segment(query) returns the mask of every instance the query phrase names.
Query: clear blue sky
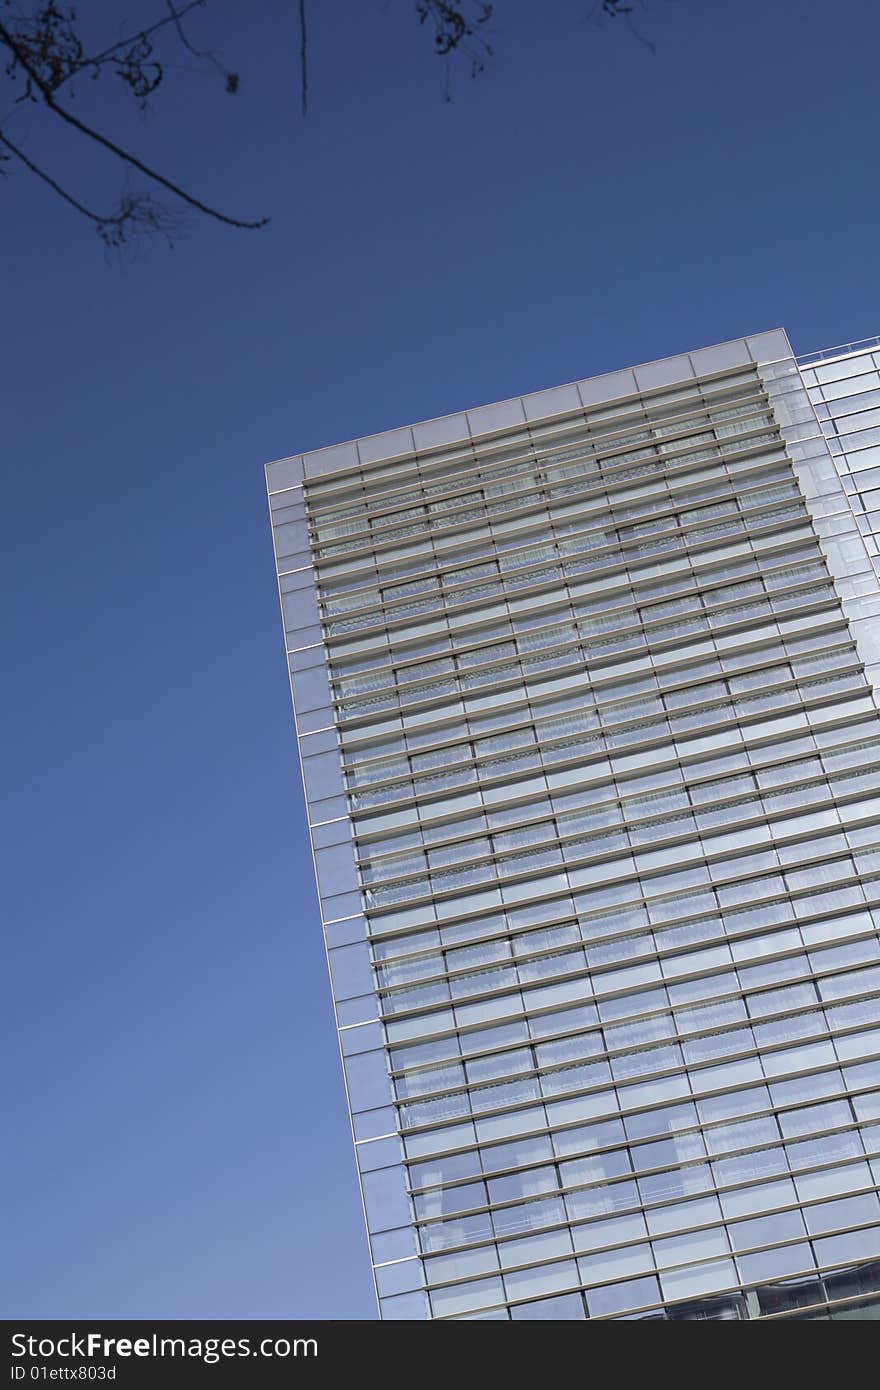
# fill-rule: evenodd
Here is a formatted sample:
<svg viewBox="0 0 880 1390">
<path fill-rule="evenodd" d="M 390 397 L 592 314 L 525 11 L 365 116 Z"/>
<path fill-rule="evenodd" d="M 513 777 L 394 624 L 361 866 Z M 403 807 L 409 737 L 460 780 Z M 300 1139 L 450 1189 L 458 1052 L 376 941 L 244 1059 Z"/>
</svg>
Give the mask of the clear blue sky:
<svg viewBox="0 0 880 1390">
<path fill-rule="evenodd" d="M 131 120 L 130 140 L 212 199 L 273 220 L 259 235 L 196 224 L 171 253 L 159 244 L 120 266 L 106 261 L 93 233 L 42 189 L 17 178 L 1 183 L 5 715 L 5 1066 L 8 1082 L 2 1310 L 7 1317 L 373 1317 L 374 1309 L 301 805 L 263 486 L 264 460 L 783 323 L 801 352 L 878 333 L 877 57 L 880 23 L 875 0 L 836 6 L 816 0 L 654 0 L 640 23 L 654 54 L 619 27 L 588 24 L 589 0 L 496 0 L 495 61 L 480 81 L 452 72 L 452 103 L 407 0 L 323 0 L 312 4 L 311 115 L 299 118 L 292 2 L 215 0 L 196 34 L 222 46 L 244 81 L 234 100 L 181 73 L 146 126 Z M 48 153 L 93 181 L 60 144 Z"/>
</svg>

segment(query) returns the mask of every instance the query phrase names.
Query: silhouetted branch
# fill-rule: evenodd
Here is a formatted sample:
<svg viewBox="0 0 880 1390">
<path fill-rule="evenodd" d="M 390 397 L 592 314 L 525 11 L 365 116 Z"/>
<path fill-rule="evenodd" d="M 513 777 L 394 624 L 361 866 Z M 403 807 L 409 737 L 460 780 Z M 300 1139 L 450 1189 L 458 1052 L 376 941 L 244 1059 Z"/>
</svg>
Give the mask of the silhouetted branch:
<svg viewBox="0 0 880 1390">
<path fill-rule="evenodd" d="M 169 6 L 171 13 L 127 37 L 118 41 L 91 58 L 85 57 L 81 66 L 97 68 L 112 60 L 119 51 L 143 40 L 151 40 L 154 34 L 174 23 L 175 19 L 179 22 L 195 8 L 204 8 L 209 0 L 190 0 L 179 7 Z"/>
<path fill-rule="evenodd" d="M 302 114 L 306 116 L 308 105 L 307 35 L 306 12 L 306 0 L 299 0 L 300 55 L 301 81 L 301 96 Z"/>
<path fill-rule="evenodd" d="M 238 74 L 226 68 L 214 50 L 199 50 L 194 47 L 185 32 L 182 22 L 186 10 L 177 10 L 172 0 L 166 0 L 167 7 L 181 43 L 187 51 L 196 57 L 209 61 L 224 78 L 226 91 L 234 94 L 238 89 L 240 82 Z M 196 0 L 198 4 L 203 4 L 205 0 Z M 187 10 L 193 6 L 187 5 Z"/>
<path fill-rule="evenodd" d="M 656 52 L 655 45 L 640 32 L 633 22 L 633 14 L 636 7 L 632 0 L 597 0 L 591 15 L 600 21 L 604 18 L 610 19 L 621 18 L 634 37 L 652 52 Z M 644 0 L 641 0 L 640 8 L 645 9 Z"/>
<path fill-rule="evenodd" d="M 97 228 L 107 245 L 120 246 L 136 233 L 157 231 L 171 239 L 186 209 L 233 228 L 254 229 L 266 225 L 266 218 L 250 220 L 234 217 L 208 203 L 132 151 L 100 123 L 79 116 L 64 97 L 76 95 L 75 78 L 84 76 L 96 81 L 107 73 L 120 80 L 142 112 L 148 109 L 166 74 L 163 41 L 176 43 L 202 65 L 220 76 L 227 94 L 239 91 L 240 78 L 213 49 L 196 46 L 187 29 L 194 10 L 207 8 L 208 0 L 152 0 L 158 10 L 151 22 L 90 53 L 78 31 L 77 16 L 69 0 L 0 0 L 0 81 L 4 76 L 12 86 L 14 106 L 30 105 L 68 128 L 78 140 L 100 149 L 127 172 L 134 171 L 176 201 L 168 208 L 147 193 L 124 193 L 114 211 L 103 215 L 52 175 L 18 141 L 13 144 L 4 131 L 5 117 L 0 117 L 0 177 L 19 164 Z M 472 77 L 482 73 L 494 52 L 489 39 L 495 6 L 487 0 L 410 0 L 420 24 L 430 31 L 434 53 L 447 62 L 447 98 L 449 63 L 456 55 L 469 61 Z M 647 0 L 592 0 L 591 17 L 597 22 L 621 20 L 642 43 L 654 48 L 633 25 L 633 11 L 647 6 Z M 306 0 L 297 0 L 301 110 L 306 116 L 310 98 L 309 17 Z M 534 26 L 545 22 L 537 5 Z"/>
<path fill-rule="evenodd" d="M 114 213 L 100 215 L 80 201 L 33 161 L 5 135 L 0 132 L 0 141 L 31 173 L 54 191 L 60 198 L 93 223 L 107 247 L 118 248 L 129 242 L 134 234 L 160 232 L 172 241 L 172 234 L 179 229 L 171 214 L 147 195 L 124 195 Z"/>
<path fill-rule="evenodd" d="M 416 0 L 416 11 L 421 24 L 431 23 L 434 31 L 434 50 L 440 57 L 447 57 L 458 51 L 470 59 L 472 76 L 476 76 L 485 69 L 486 60 L 492 56 L 493 51 L 481 28 L 488 25 L 493 17 L 494 5 L 480 0 L 456 0 L 455 4 L 447 0 Z"/>
<path fill-rule="evenodd" d="M 183 15 L 205 0 L 195 0 L 178 10 L 171 0 L 165 0 L 170 14 L 139 34 L 114 44 L 96 57 L 89 58 L 72 25 L 73 11 L 66 13 L 52 0 L 13 27 L 0 21 L 0 44 L 10 56 L 6 69 L 9 77 L 23 76 L 23 90 L 17 100 L 37 102 L 85 139 L 99 146 L 127 167 L 137 171 L 193 210 L 229 226 L 245 229 L 261 228 L 268 219 L 246 220 L 233 217 L 203 201 L 94 126 L 79 118 L 56 98 L 59 88 L 85 70 L 97 75 L 105 64 L 111 64 L 142 107 L 162 79 L 162 66 L 154 59 L 150 35 L 172 23 L 182 43 L 197 56 L 209 58 L 225 76 L 227 90 L 236 90 L 238 79 L 213 55 L 200 53 L 190 44 L 181 24 Z M 128 228 L 163 230 L 168 236 L 175 219 L 147 194 L 124 196 L 116 213 L 107 217 L 94 213 L 3 136 L 5 143 L 26 167 L 78 211 L 96 223 L 104 236 L 110 227 L 120 234 L 111 244 L 120 244 Z"/>
</svg>

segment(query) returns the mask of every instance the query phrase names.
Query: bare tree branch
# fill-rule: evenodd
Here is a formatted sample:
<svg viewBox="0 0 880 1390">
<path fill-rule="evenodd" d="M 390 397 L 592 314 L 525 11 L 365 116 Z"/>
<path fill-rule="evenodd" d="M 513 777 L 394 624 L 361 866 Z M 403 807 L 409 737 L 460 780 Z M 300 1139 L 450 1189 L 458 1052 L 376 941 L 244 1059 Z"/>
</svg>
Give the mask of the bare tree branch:
<svg viewBox="0 0 880 1390">
<path fill-rule="evenodd" d="M 129 49 L 134 45 L 142 41 L 151 39 L 154 34 L 172 24 L 175 20 L 171 14 L 121 40 L 92 57 L 83 57 L 81 66 L 97 69 L 114 59 L 115 55 L 124 49 Z M 196 8 L 204 8 L 209 0 L 188 0 L 188 2 L 176 9 L 174 13 L 179 22 L 190 12 Z"/>
<path fill-rule="evenodd" d="M 60 94 L 76 95 L 75 78 L 86 75 L 95 81 L 108 72 L 121 81 L 142 111 L 147 111 L 171 64 L 166 61 L 167 43 L 174 42 L 197 61 L 196 72 L 218 73 L 228 94 L 238 92 L 240 79 L 215 50 L 196 46 L 187 30 L 194 11 L 206 8 L 210 0 L 152 0 L 159 12 L 152 21 L 91 53 L 80 36 L 72 0 L 0 0 L 0 81 L 5 75 L 13 89 L 15 105 L 30 104 L 68 127 L 82 141 L 101 149 L 129 174 L 135 171 L 177 201 L 167 207 L 148 193 L 124 193 L 113 212 L 102 214 L 59 182 L 37 160 L 6 136 L 0 115 L 0 178 L 17 162 L 95 226 L 108 245 L 121 246 L 131 234 L 159 231 L 170 239 L 187 208 L 232 228 L 253 229 L 265 226 L 268 219 L 243 220 L 223 212 L 194 195 L 184 186 L 132 152 L 121 140 L 77 114 Z M 490 37 L 495 5 L 488 0 L 410 0 L 420 24 L 431 33 L 433 50 L 446 64 L 448 100 L 451 60 L 458 55 L 469 61 L 472 77 L 482 73 L 493 54 Z M 598 24 L 619 19 L 646 47 L 654 48 L 633 24 L 634 11 L 647 9 L 648 0 L 587 0 L 590 18 Z M 297 0 L 301 107 L 304 117 L 309 112 L 309 17 L 306 0 Z M 538 6 L 534 25 L 542 22 Z"/>
<path fill-rule="evenodd" d="M 175 7 L 174 0 L 166 0 L 166 4 L 180 40 L 185 49 L 194 56 L 211 62 L 224 79 L 227 92 L 234 93 L 239 89 L 239 78 L 238 74 L 226 68 L 216 53 L 211 50 L 198 50 L 193 46 L 185 32 L 182 22 L 185 11 L 180 11 Z M 201 5 L 205 0 L 196 0 Z M 186 9 L 192 8 L 188 5 Z"/>
<path fill-rule="evenodd" d="M 602 19 L 622 18 L 632 35 L 653 53 L 657 52 L 655 45 L 642 34 L 633 22 L 633 14 L 635 7 L 634 0 L 597 0 L 592 9 L 591 17 L 601 23 Z M 641 0 L 641 9 L 645 8 L 644 0 Z"/>
<path fill-rule="evenodd" d="M 307 115 L 308 99 L 307 45 L 306 0 L 299 0 L 300 55 L 301 79 L 301 102 L 303 115 Z"/>
<path fill-rule="evenodd" d="M 189 206 L 209 217 L 230 226 L 246 229 L 255 229 L 266 225 L 268 218 L 250 221 L 235 218 L 218 210 L 194 196 L 178 184 L 148 165 L 100 131 L 87 124 L 57 102 L 51 80 L 42 75 L 29 52 L 4 24 L 0 21 L 0 42 L 11 53 L 26 75 L 31 93 L 36 89 L 48 109 L 83 136 L 106 150 L 126 165 L 137 170 Z"/>
<path fill-rule="evenodd" d="M 485 70 L 486 60 L 494 55 L 492 48 L 481 29 L 490 23 L 494 13 L 494 5 L 483 0 L 416 0 L 416 11 L 421 24 L 431 23 L 434 30 L 434 50 L 440 56 L 446 58 L 458 51 L 470 59 L 472 76 L 477 76 Z"/>
<path fill-rule="evenodd" d="M 127 195 L 122 198 L 116 211 L 110 214 L 99 214 L 76 198 L 30 158 L 4 134 L 0 133 L 0 141 L 28 170 L 52 189 L 60 198 L 93 223 L 102 239 L 108 247 L 119 248 L 131 239 L 132 234 L 162 232 L 171 242 L 172 234 L 179 229 L 170 214 L 146 195 Z"/>
</svg>

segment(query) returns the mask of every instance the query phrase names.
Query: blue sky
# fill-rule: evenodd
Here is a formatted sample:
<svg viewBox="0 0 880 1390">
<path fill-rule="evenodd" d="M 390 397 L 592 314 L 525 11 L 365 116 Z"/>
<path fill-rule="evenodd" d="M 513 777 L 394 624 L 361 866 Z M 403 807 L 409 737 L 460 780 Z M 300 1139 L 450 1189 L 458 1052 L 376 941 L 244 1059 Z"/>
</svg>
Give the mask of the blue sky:
<svg viewBox="0 0 880 1390">
<path fill-rule="evenodd" d="M 176 71 L 149 121 L 124 117 L 129 141 L 198 191 L 242 215 L 270 214 L 266 231 L 240 234 L 197 222 L 171 252 L 158 243 L 121 263 L 106 259 L 93 232 L 43 189 L 17 176 L 1 184 L 4 523 L 6 970 L 3 1022 L 10 1128 L 4 1159 L 7 1211 L 2 1303 L 6 1317 L 373 1317 L 374 1308 L 303 819 L 261 469 L 267 459 L 782 324 L 802 352 L 878 333 L 876 67 L 880 22 L 874 2 L 654 0 L 638 22 L 655 53 L 619 26 L 588 23 L 589 0 L 541 6 L 497 0 L 492 67 L 478 81 L 451 70 L 452 101 L 408 0 L 326 0 L 312 5 L 311 113 L 299 116 L 293 5 L 262 0 L 215 0 L 193 35 L 221 47 L 243 78 L 238 98 L 215 97 L 207 80 Z M 101 170 L 52 136 L 32 148 L 92 189 Z"/>
</svg>

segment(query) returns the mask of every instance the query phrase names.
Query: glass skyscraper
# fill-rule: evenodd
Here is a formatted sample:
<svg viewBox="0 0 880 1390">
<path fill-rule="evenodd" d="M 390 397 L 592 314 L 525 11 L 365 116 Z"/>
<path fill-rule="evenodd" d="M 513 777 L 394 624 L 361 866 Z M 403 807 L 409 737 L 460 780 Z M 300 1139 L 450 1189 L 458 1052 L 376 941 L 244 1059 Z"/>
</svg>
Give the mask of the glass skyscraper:
<svg viewBox="0 0 880 1390">
<path fill-rule="evenodd" d="M 295 716 L 338 1030 L 381 1317 L 391 1319 L 612 1319 L 877 1318 L 880 1308 L 880 340 L 797 361 L 781 329 L 269 464 L 267 475 Z"/>
</svg>

